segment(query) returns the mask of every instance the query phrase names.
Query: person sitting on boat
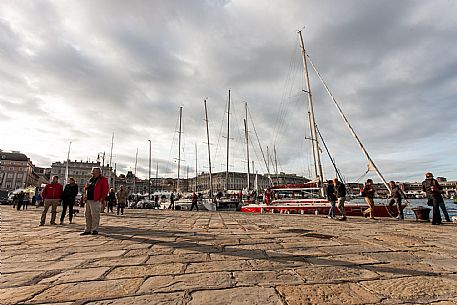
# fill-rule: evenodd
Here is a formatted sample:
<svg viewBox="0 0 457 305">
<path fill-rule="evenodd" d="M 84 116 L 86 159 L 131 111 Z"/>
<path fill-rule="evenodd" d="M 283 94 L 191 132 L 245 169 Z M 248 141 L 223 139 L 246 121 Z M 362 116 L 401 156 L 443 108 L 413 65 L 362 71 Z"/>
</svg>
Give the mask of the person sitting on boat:
<svg viewBox="0 0 457 305">
<path fill-rule="evenodd" d="M 389 181 L 389 185 L 391 192 L 389 203 L 389 206 L 392 207 L 394 203 L 396 203 L 398 214 L 397 219 L 403 220 L 404 218 L 403 210 L 401 206 L 402 198 L 406 199 L 406 195 L 403 191 L 394 181 Z"/>
<path fill-rule="evenodd" d="M 368 209 L 366 209 L 363 213 L 364 217 L 370 216 L 370 219 L 375 219 L 374 216 L 374 200 L 375 190 L 373 184 L 373 180 L 368 178 L 362 190 L 362 195 L 368 205 Z"/>
<path fill-rule="evenodd" d="M 271 201 L 271 189 L 269 188 L 267 188 L 265 192 L 265 203 L 268 205 Z"/>
<path fill-rule="evenodd" d="M 330 210 L 329 208 L 328 218 L 330 218 L 331 219 L 336 217 L 336 204 L 337 198 L 335 192 L 335 188 L 332 180 L 328 180 L 328 184 L 326 190 L 327 198 L 331 205 Z"/>
<path fill-rule="evenodd" d="M 337 198 L 338 204 L 338 209 L 340 212 L 342 217 L 338 219 L 344 221 L 347 219 L 344 204 L 346 200 L 346 188 L 344 184 L 345 183 L 339 182 L 337 178 L 333 178 L 333 182 L 335 190 L 335 194 Z"/>
</svg>

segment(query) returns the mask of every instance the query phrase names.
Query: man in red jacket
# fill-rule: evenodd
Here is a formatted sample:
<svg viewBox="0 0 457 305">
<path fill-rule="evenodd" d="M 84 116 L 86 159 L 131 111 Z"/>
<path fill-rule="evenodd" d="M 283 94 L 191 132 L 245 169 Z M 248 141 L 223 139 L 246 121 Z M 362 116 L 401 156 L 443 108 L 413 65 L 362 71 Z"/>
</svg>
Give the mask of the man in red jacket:
<svg viewBox="0 0 457 305">
<path fill-rule="evenodd" d="M 44 226 L 46 219 L 46 215 L 49 208 L 51 205 L 51 220 L 50 225 L 56 225 L 55 220 L 56 219 L 57 207 L 61 199 L 63 191 L 63 187 L 58 181 L 58 176 L 53 176 L 51 182 L 46 185 L 41 194 L 42 198 L 44 202 L 44 209 L 41 216 L 40 226 Z"/>
<path fill-rule="evenodd" d="M 84 188 L 85 192 L 83 200 L 86 202 L 85 207 L 85 216 L 86 224 L 85 231 L 80 234 L 83 235 L 97 235 L 99 226 L 100 218 L 100 212 L 102 204 L 104 204 L 106 196 L 108 195 L 109 190 L 109 186 L 107 178 L 101 175 L 101 169 L 98 167 L 93 167 L 92 170 L 92 176 L 86 184 Z"/>
</svg>

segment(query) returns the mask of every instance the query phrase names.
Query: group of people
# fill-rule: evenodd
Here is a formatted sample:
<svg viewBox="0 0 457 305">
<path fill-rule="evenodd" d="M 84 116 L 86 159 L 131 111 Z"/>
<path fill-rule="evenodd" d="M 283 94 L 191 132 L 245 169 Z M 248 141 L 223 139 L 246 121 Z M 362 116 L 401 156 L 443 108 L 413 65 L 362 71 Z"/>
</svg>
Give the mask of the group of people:
<svg viewBox="0 0 457 305">
<path fill-rule="evenodd" d="M 100 167 L 93 167 L 91 173 L 91 177 L 86 183 L 84 187 L 84 193 L 81 199 L 81 205 L 85 205 L 85 229 L 80 235 L 98 235 L 100 220 L 100 213 L 104 212 L 106 202 L 108 210 L 113 212 L 113 206 L 117 204 L 117 214 L 124 214 L 124 209 L 127 203 L 128 196 L 128 192 L 122 184 L 116 193 L 113 188 L 109 189 L 108 179 L 102 175 Z M 40 222 L 40 226 L 44 225 L 46 221 L 46 215 L 51 206 L 51 216 L 50 225 L 56 225 L 57 206 L 62 202 L 62 211 L 59 224 L 63 224 L 68 208 L 69 222 L 72 223 L 74 212 L 75 199 L 78 193 L 78 186 L 73 178 L 69 178 L 69 183 L 65 185 L 65 188 L 60 184 L 58 176 L 53 176 L 51 182 L 46 185 L 41 193 L 42 200 L 44 201 L 44 209 L 41 216 Z"/>
<path fill-rule="evenodd" d="M 330 202 L 331 206 L 329 211 L 328 218 L 336 218 L 336 206 L 341 214 L 341 217 L 337 219 L 343 221 L 347 220 L 345 211 L 344 204 L 346 200 L 346 188 L 345 184 L 341 182 L 336 178 L 332 179 L 334 180 L 329 180 L 326 191 L 328 201 Z M 338 203 L 338 206 L 335 205 Z"/>
</svg>

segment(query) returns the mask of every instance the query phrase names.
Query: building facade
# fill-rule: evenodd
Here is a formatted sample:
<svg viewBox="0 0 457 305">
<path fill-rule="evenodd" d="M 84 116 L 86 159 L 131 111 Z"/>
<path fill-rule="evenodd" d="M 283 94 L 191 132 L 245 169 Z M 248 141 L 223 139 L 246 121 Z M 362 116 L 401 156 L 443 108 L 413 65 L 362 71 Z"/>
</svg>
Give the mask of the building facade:
<svg viewBox="0 0 457 305">
<path fill-rule="evenodd" d="M 93 167 L 99 167 L 102 169 L 102 173 L 106 178 L 111 177 L 109 185 L 112 185 L 113 180 L 114 182 L 115 175 L 112 171 L 112 168 L 108 166 L 101 166 L 100 162 L 85 162 L 76 160 L 68 162 L 68 177 L 73 177 L 78 185 L 79 191 L 81 194 L 83 191 L 84 185 L 91 176 L 91 171 Z M 65 183 L 65 178 L 67 163 L 67 161 L 61 162 L 53 162 L 51 166 L 50 176 L 58 176 L 61 183 Z"/>
<path fill-rule="evenodd" d="M 8 152 L 0 150 L 0 190 L 9 191 L 21 188 L 25 188 L 29 186 L 39 186 L 40 182 L 40 177 L 34 171 L 34 166 L 30 159 L 24 154 L 18 151 L 14 151 Z"/>
</svg>

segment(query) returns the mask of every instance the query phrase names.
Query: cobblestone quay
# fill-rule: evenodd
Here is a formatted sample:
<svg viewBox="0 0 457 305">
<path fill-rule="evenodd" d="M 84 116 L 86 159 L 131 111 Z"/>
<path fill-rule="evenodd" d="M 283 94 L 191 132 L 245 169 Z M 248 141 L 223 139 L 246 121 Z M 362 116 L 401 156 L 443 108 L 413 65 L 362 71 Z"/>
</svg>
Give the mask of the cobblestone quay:
<svg viewBox="0 0 457 305">
<path fill-rule="evenodd" d="M 0 304 L 247 304 L 439 304 L 457 304 L 457 238 L 455 225 L 432 226 L 426 223 L 388 219 L 370 221 L 362 218 L 351 218 L 346 222 L 339 222 L 319 216 L 142 210 L 127 210 L 126 216 L 102 215 L 100 236 L 80 236 L 84 222 L 82 208 L 74 224 L 38 227 L 41 209 L 31 208 L 25 211 L 16 211 L 10 206 L 1 206 Z"/>
</svg>

